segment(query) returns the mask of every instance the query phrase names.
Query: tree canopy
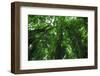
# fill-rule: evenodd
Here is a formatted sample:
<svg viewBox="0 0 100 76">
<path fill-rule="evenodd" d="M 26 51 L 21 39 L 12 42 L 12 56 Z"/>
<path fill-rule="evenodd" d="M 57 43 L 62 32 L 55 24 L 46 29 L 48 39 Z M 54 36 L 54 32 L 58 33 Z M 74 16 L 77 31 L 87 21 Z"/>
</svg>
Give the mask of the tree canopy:
<svg viewBox="0 0 100 76">
<path fill-rule="evenodd" d="M 88 42 L 88 19 L 87 17 L 83 17 L 67 16 L 56 16 L 34 15 L 28 15 L 28 60 L 45 60 L 62 59 L 70 59 L 87 58 L 88 56 L 88 44 L 87 46 Z"/>
</svg>

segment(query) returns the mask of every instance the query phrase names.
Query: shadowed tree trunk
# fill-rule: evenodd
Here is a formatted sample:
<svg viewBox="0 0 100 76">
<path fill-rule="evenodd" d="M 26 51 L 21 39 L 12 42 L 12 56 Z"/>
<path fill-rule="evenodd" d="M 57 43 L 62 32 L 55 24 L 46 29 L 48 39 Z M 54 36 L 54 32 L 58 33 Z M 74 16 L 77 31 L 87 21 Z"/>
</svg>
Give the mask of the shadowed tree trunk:
<svg viewBox="0 0 100 76">
<path fill-rule="evenodd" d="M 64 47 L 62 45 L 63 33 L 63 29 L 61 25 L 61 23 L 59 27 L 58 28 L 58 29 L 57 36 L 58 34 L 57 39 L 56 47 L 55 54 L 55 59 L 63 59 L 65 54 L 65 50 L 66 51 Z"/>
</svg>

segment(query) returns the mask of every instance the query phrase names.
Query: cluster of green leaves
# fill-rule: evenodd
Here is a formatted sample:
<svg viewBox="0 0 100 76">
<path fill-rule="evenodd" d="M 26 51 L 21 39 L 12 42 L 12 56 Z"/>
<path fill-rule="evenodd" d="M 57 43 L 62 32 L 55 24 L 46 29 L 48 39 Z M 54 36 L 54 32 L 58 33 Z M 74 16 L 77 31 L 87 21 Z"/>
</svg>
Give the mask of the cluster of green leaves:
<svg viewBox="0 0 100 76">
<path fill-rule="evenodd" d="M 83 58 L 87 58 L 88 56 L 88 44 L 87 46 L 88 38 L 88 21 L 87 17 L 82 17 L 66 16 L 48 16 L 32 15 L 28 15 L 28 60 L 42 60 L 59 59 L 72 59 Z"/>
</svg>

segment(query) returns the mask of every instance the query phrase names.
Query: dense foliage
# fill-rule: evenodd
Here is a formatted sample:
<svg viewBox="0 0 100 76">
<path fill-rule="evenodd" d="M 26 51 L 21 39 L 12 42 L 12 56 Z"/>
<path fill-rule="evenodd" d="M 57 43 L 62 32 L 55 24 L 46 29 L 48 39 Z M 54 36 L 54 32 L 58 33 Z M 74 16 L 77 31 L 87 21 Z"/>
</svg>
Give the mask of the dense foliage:
<svg viewBox="0 0 100 76">
<path fill-rule="evenodd" d="M 88 44 L 87 46 L 88 38 L 88 21 L 87 17 L 82 17 L 66 16 L 46 16 L 32 15 L 28 15 L 28 60 L 41 60 L 64 59 L 70 59 L 87 58 L 88 56 Z"/>
</svg>

